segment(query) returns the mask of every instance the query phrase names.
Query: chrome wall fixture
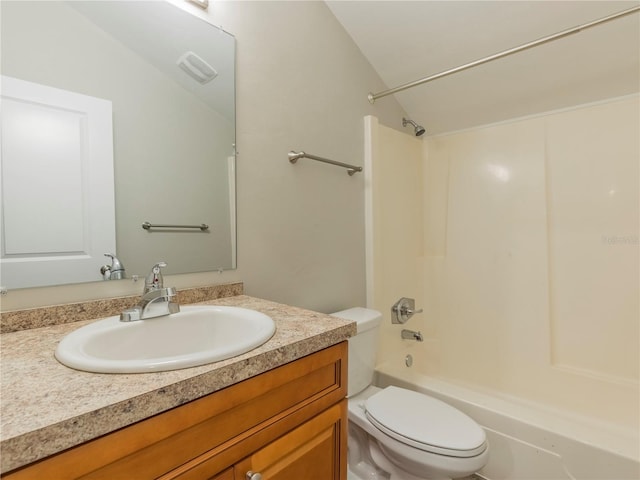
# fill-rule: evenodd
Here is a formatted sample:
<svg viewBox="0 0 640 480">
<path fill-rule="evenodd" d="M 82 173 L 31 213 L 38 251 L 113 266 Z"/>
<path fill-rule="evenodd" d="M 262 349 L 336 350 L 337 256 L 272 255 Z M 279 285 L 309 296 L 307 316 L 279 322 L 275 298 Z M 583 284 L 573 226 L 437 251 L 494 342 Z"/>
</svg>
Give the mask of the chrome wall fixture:
<svg viewBox="0 0 640 480">
<path fill-rule="evenodd" d="M 405 329 L 404 328 L 401 332 L 401 338 L 407 340 L 414 340 L 419 342 L 423 342 L 424 340 L 423 336 L 420 331 L 416 331 Z"/>
<path fill-rule="evenodd" d="M 202 231 L 206 231 L 210 228 L 207 224 L 193 225 L 185 225 L 163 224 L 152 224 L 149 222 L 145 222 L 141 225 L 143 229 L 148 230 L 157 228 L 178 229 L 198 229 Z"/>
<path fill-rule="evenodd" d="M 587 29 L 634 13 L 640 12 L 640 6 L 636 6 L 626 10 L 571 28 L 507 50 L 497 53 L 463 65 L 411 82 L 404 84 L 394 88 L 375 93 L 368 93 L 368 100 L 373 105 L 377 99 L 444 77 L 495 60 L 556 40 L 582 31 Z"/>
<path fill-rule="evenodd" d="M 288 156 L 290 163 L 295 164 L 299 158 L 307 158 L 318 161 L 342 167 L 347 168 L 347 172 L 351 177 L 354 173 L 362 171 L 362 167 L 348 164 L 313 155 L 304 152 L 304 151 L 299 152 L 289 151 Z"/>
<path fill-rule="evenodd" d="M 403 324 L 407 322 L 414 314 L 423 312 L 423 309 L 415 309 L 415 300 L 412 298 L 401 297 L 391 308 L 392 320 L 392 324 Z"/>
<path fill-rule="evenodd" d="M 405 127 L 409 124 L 413 126 L 414 128 L 414 133 L 416 137 L 423 135 L 426 131 L 424 127 L 409 119 L 403 117 L 402 122 L 402 126 Z"/>
</svg>

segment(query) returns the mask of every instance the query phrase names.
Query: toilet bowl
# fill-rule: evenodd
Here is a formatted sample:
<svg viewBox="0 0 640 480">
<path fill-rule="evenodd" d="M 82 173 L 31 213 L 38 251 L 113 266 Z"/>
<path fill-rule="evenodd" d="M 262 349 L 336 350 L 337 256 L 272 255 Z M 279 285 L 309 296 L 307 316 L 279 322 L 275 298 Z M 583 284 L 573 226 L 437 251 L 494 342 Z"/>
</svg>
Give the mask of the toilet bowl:
<svg viewBox="0 0 640 480">
<path fill-rule="evenodd" d="M 375 351 L 381 315 L 378 311 L 361 308 L 353 308 L 332 314 L 337 317 L 357 321 L 357 335 L 349 339 L 348 417 L 349 421 L 348 456 L 349 471 L 362 479 L 373 480 L 437 480 L 465 477 L 477 471 L 485 465 L 488 459 L 489 451 L 485 433 L 479 425 L 469 417 L 448 404 L 423 394 L 394 386 L 382 389 L 372 385 L 375 362 Z"/>
</svg>

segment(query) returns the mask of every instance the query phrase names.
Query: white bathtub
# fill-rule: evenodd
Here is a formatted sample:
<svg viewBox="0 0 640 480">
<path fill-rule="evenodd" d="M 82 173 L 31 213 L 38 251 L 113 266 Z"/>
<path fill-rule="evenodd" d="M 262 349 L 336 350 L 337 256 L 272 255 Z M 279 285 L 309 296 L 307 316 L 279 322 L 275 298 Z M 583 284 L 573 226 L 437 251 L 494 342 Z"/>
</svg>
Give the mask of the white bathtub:
<svg viewBox="0 0 640 480">
<path fill-rule="evenodd" d="M 478 474 L 489 480 L 566 480 L 640 480 L 640 447 L 637 430 L 627 430 L 578 417 L 571 413 L 548 409 L 490 394 L 474 390 L 442 380 L 420 374 L 409 368 L 386 365 L 378 366 L 376 374 L 376 384 L 381 387 L 395 385 L 421 392 L 440 399 L 464 412 L 484 427 L 490 443 L 490 461 Z"/>
</svg>

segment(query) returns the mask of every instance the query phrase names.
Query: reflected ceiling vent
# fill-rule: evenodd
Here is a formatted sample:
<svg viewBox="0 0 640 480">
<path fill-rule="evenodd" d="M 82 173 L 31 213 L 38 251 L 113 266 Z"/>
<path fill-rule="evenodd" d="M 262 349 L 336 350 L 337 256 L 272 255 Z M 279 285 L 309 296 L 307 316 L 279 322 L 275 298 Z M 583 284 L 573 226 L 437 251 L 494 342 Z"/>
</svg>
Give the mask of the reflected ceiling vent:
<svg viewBox="0 0 640 480">
<path fill-rule="evenodd" d="M 190 2 L 195 4 L 201 8 L 206 10 L 208 8 L 209 4 L 209 0 L 189 0 Z"/>
<path fill-rule="evenodd" d="M 188 75 L 201 84 L 206 84 L 215 78 L 218 74 L 216 70 L 203 59 L 193 52 L 189 51 L 182 55 L 177 62 L 177 65 L 185 71 Z"/>
</svg>

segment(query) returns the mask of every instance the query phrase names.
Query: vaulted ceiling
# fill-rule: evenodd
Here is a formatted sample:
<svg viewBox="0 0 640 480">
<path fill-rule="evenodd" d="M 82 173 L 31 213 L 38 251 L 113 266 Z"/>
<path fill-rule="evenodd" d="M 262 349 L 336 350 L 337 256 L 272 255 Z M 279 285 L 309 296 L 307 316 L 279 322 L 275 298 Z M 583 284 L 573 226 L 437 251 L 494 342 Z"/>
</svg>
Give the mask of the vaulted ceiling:
<svg viewBox="0 0 640 480">
<path fill-rule="evenodd" d="M 427 135 L 453 131 L 638 92 L 640 88 L 640 12 L 585 30 L 579 33 L 394 94 L 409 116 L 427 128 Z M 417 80 L 600 18 L 640 5 L 638 1 L 397 1 L 327 1 L 328 6 L 356 43 L 389 88 Z M 363 97 L 369 94 L 363 85 Z M 375 102 L 389 101 L 383 97 Z"/>
</svg>

